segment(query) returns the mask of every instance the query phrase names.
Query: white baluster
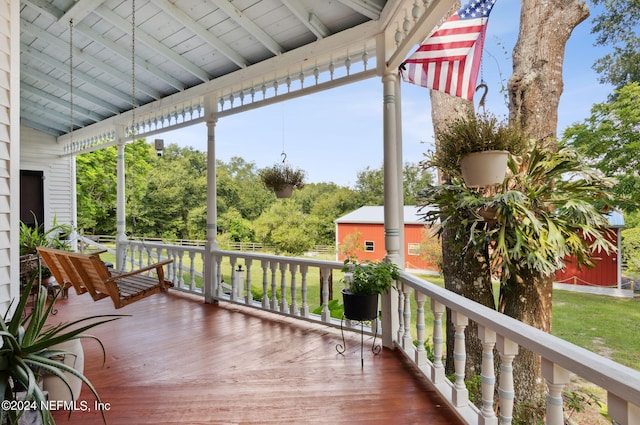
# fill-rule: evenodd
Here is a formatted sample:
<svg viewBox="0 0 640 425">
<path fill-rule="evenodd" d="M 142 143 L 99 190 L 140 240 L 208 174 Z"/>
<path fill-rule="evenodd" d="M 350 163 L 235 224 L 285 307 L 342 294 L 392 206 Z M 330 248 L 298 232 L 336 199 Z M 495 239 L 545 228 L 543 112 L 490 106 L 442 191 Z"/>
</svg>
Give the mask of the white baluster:
<svg viewBox="0 0 640 425">
<path fill-rule="evenodd" d="M 287 288 L 286 279 L 287 263 L 281 261 L 279 265 L 280 266 L 281 278 L 280 286 L 281 290 L 280 299 L 280 312 L 285 314 L 289 314 L 289 306 L 287 300 Z"/>
<path fill-rule="evenodd" d="M 402 282 L 398 282 L 397 285 L 398 289 L 397 294 L 398 292 L 398 300 L 397 304 L 398 308 L 398 321 L 397 340 L 399 344 L 402 344 L 405 329 L 404 322 L 404 310 L 405 306 L 404 299 L 405 295 L 403 289 L 404 284 Z"/>
<path fill-rule="evenodd" d="M 423 292 L 416 291 L 416 297 L 415 295 L 417 306 L 416 324 L 417 340 L 417 345 L 415 353 L 415 362 L 419 367 L 424 365 L 427 363 L 427 359 L 425 347 L 425 322 L 424 305 L 426 301 L 426 296 Z"/>
<path fill-rule="evenodd" d="M 291 288 L 290 294 L 291 298 L 290 313 L 294 315 L 298 315 L 297 294 L 297 283 L 296 279 L 297 271 L 297 264 L 290 264 Z"/>
<path fill-rule="evenodd" d="M 321 268 L 322 284 L 322 300 L 321 300 L 323 308 L 322 307 L 321 320 L 327 322 L 331 320 L 330 311 L 328 307 L 329 297 L 329 277 L 333 271 L 329 268 Z"/>
<path fill-rule="evenodd" d="M 468 318 L 465 316 L 455 311 L 452 311 L 452 321 L 455 329 L 454 342 L 454 359 L 455 379 L 452 397 L 452 401 L 455 406 L 460 407 L 466 406 L 469 402 L 467 389 L 464 381 L 465 375 L 466 356 L 465 337 L 465 330 L 468 324 Z"/>
<path fill-rule="evenodd" d="M 263 309 L 269 309 L 268 284 L 268 273 L 269 261 L 265 260 L 261 260 L 261 264 L 263 272 L 262 285 L 263 289 L 262 306 Z"/>
<path fill-rule="evenodd" d="M 190 251 L 189 254 L 189 288 L 191 291 L 195 291 L 196 287 L 195 270 L 195 260 L 196 252 L 194 251 Z"/>
<path fill-rule="evenodd" d="M 441 383 L 445 378 L 445 372 L 444 365 L 442 361 L 444 340 L 443 335 L 443 328 L 442 317 L 445 311 L 445 306 L 431 298 L 431 308 L 434 316 L 433 329 L 433 352 L 434 356 L 433 367 L 431 377 L 432 382 L 436 384 Z"/>
<path fill-rule="evenodd" d="M 618 425 L 633 425 L 640 424 L 640 406 L 630 403 L 624 399 L 610 392 L 609 391 L 607 400 L 608 414 Z"/>
<path fill-rule="evenodd" d="M 278 264 L 274 261 L 270 263 L 271 277 L 271 301 L 270 308 L 273 310 L 278 310 L 277 290 L 276 292 L 277 284 L 276 278 L 277 276 L 277 268 Z"/>
<path fill-rule="evenodd" d="M 496 342 L 496 333 L 478 324 L 478 335 L 483 345 L 481 372 L 481 383 L 482 405 L 478 422 L 478 425 L 497 425 L 498 421 L 494 411 L 494 393 L 496 380 L 494 362 L 494 356 L 493 352 Z"/>
<path fill-rule="evenodd" d="M 236 273 L 235 271 L 236 269 L 237 258 L 233 257 L 229 258 L 231 270 L 230 274 L 231 284 L 231 290 L 229 295 L 229 299 L 233 301 L 235 300 L 235 297 L 238 292 L 238 290 L 237 285 L 238 285 Z"/>
<path fill-rule="evenodd" d="M 546 424 L 551 425 L 564 425 L 563 404 L 562 392 L 565 386 L 568 384 L 572 374 L 567 370 L 555 364 L 547 359 L 543 358 L 541 366 L 542 374 L 548 387 L 546 414 Z"/>
<path fill-rule="evenodd" d="M 404 307 L 404 336 L 402 342 L 403 346 L 406 351 L 413 348 L 413 340 L 411 334 L 411 298 L 412 288 L 408 285 L 403 285 L 404 301 L 405 306 Z"/>
<path fill-rule="evenodd" d="M 246 258 L 245 261 L 246 270 L 245 295 L 245 303 L 248 305 L 253 305 L 253 298 L 251 290 L 252 289 L 251 272 L 252 258 Z"/>
<path fill-rule="evenodd" d="M 515 395 L 514 391 L 513 370 L 513 361 L 518 351 L 518 345 L 514 342 L 500 335 L 497 337 L 496 346 L 501 358 L 500 369 L 499 386 L 498 390 L 500 411 L 499 420 L 499 425 L 507 425 L 512 423 L 512 419 Z"/>
<path fill-rule="evenodd" d="M 307 285 L 307 281 L 308 265 L 301 265 L 300 270 L 302 278 L 302 284 L 301 293 L 302 305 L 300 313 L 302 317 L 309 317 L 309 307 L 307 297 L 308 290 Z"/>
<path fill-rule="evenodd" d="M 217 290 L 216 297 L 221 298 L 223 295 L 223 290 L 221 282 L 222 282 L 222 269 L 221 264 L 223 257 L 221 256 L 215 258 L 215 260 L 217 264 L 216 271 L 216 284 Z"/>
</svg>

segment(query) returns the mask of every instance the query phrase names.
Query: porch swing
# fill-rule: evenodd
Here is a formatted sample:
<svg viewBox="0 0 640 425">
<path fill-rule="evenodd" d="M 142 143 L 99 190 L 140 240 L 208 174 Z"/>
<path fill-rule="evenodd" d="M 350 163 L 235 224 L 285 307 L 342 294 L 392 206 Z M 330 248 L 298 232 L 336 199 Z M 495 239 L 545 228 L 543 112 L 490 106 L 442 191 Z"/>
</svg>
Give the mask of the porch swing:
<svg viewBox="0 0 640 425">
<path fill-rule="evenodd" d="M 100 255 L 103 251 L 85 254 L 44 247 L 37 247 L 38 253 L 57 281 L 64 290 L 72 285 L 78 295 L 89 293 L 94 301 L 110 297 L 116 309 L 120 308 L 151 295 L 166 291 L 173 286 L 172 282 L 164 279 L 164 266 L 170 264 L 174 260 L 166 260 L 129 272 L 116 271 L 107 267 Z M 135 92 L 135 0 L 132 0 L 132 112 L 132 130 L 135 135 L 135 109 L 136 105 Z M 69 20 L 70 108 L 70 137 L 73 142 L 73 21 Z"/>
</svg>

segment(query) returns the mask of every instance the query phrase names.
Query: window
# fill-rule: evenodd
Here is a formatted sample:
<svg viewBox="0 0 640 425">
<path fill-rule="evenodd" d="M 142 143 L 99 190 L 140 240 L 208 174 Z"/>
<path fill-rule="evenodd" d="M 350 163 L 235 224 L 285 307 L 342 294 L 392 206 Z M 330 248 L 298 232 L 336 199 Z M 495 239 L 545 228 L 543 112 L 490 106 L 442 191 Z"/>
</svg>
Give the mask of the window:
<svg viewBox="0 0 640 425">
<path fill-rule="evenodd" d="M 374 241 L 364 241 L 364 251 L 367 252 L 374 252 Z"/>
<path fill-rule="evenodd" d="M 413 256 L 418 256 L 420 253 L 420 244 L 418 243 L 408 243 L 408 255 Z"/>
</svg>

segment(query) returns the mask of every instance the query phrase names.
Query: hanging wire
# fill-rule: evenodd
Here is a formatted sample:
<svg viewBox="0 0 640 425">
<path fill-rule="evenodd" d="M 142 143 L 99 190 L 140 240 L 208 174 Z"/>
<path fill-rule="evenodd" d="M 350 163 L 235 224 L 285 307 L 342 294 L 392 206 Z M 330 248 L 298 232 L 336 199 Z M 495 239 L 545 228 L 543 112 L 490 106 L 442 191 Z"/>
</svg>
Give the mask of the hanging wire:
<svg viewBox="0 0 640 425">
<path fill-rule="evenodd" d="M 285 152 L 285 118 L 284 101 L 282 104 L 282 130 L 281 128 L 282 136 L 282 151 L 281 155 L 282 159 L 282 164 L 284 164 L 288 155 Z"/>
<path fill-rule="evenodd" d="M 70 114 L 69 112 L 70 119 L 70 147 L 73 143 L 74 117 L 74 109 L 73 86 L 73 23 L 73 19 L 69 19 L 69 85 L 70 107 Z"/>
</svg>

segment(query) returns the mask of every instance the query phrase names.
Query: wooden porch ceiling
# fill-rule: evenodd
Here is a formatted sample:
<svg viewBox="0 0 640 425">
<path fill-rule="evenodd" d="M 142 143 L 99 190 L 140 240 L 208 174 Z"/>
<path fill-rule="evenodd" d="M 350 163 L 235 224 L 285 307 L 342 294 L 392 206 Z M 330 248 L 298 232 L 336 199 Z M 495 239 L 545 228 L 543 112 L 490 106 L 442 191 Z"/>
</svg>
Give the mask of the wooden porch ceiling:
<svg viewBox="0 0 640 425">
<path fill-rule="evenodd" d="M 349 335 L 345 356 L 337 354 L 335 347 L 341 340 L 339 330 L 228 304 L 207 305 L 199 298 L 174 292 L 144 299 L 117 311 L 130 316 L 94 329 L 91 333 L 100 338 L 108 352 L 104 366 L 97 342 L 85 341 L 85 372 L 109 407 L 106 417 L 109 424 L 272 424 L 292 423 L 406 424 L 419 423 L 454 425 L 462 423 L 431 386 L 395 351 L 386 349 L 375 358 L 369 349 L 371 341 L 365 337 L 364 368 L 361 368 L 359 334 Z M 52 317 L 59 322 L 94 314 L 111 314 L 116 312 L 109 300 L 94 302 L 86 295 L 70 294 L 69 299 L 57 302 L 59 313 Z M 54 416 L 58 424 L 101 423 L 91 392 L 84 386 L 79 401 L 85 400 L 91 411 L 74 411 L 68 420 L 66 411 L 55 412 Z"/>
</svg>

